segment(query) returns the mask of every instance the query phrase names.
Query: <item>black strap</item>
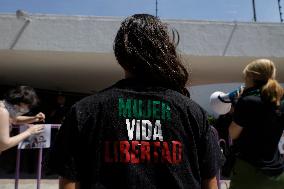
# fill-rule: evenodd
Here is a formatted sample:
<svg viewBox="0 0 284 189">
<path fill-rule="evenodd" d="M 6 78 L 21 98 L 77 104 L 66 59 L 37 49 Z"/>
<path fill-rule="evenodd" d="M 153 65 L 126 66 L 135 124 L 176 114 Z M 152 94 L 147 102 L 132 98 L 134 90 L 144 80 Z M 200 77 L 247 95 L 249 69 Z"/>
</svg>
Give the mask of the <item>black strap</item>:
<svg viewBox="0 0 284 189">
<path fill-rule="evenodd" d="M 218 95 L 218 98 L 221 102 L 226 103 L 231 103 L 231 101 L 227 101 L 220 97 L 220 95 Z"/>
</svg>

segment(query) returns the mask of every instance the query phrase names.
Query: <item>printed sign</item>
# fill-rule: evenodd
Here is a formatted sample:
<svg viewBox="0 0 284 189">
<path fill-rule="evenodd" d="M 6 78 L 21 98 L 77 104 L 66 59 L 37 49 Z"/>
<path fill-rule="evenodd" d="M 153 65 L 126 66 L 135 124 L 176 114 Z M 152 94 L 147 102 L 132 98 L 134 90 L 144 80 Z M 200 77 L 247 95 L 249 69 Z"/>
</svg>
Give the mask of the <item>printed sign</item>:
<svg viewBox="0 0 284 189">
<path fill-rule="evenodd" d="M 35 135 L 33 135 L 29 137 L 20 143 L 19 142 L 18 149 L 27 149 L 44 148 L 48 148 L 50 147 L 51 131 L 51 125 L 49 124 L 42 124 L 40 125 L 45 125 L 44 130 L 42 133 Z M 21 125 L 20 128 L 20 133 L 24 132 L 29 127 L 26 125 Z"/>
</svg>

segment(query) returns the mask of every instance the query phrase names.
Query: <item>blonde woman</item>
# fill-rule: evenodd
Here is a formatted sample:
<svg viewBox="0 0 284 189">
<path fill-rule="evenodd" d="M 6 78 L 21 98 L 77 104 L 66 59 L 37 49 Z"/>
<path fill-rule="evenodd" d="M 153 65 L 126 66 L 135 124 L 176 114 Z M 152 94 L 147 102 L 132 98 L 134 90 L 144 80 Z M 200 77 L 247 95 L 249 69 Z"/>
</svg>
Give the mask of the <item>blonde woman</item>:
<svg viewBox="0 0 284 189">
<path fill-rule="evenodd" d="M 3 101 L 0 101 L 0 153 L 5 150 L 6 150 L 15 146 L 25 139 L 32 135 L 36 134 L 41 133 L 44 129 L 42 125 L 29 125 L 29 128 L 24 132 L 12 137 L 10 136 L 11 124 L 27 124 L 35 122 L 43 121 L 45 119 L 45 115 L 43 113 L 39 113 L 35 116 L 21 116 L 28 112 L 31 107 L 37 104 L 38 100 L 37 96 L 35 92 L 31 87 L 25 86 L 20 86 L 16 88 L 9 91 L 5 97 Z"/>
<path fill-rule="evenodd" d="M 245 88 L 240 98 L 236 104 L 233 117 L 233 121 L 229 128 L 230 137 L 234 140 L 234 144 L 238 150 L 236 163 L 234 168 L 234 172 L 231 181 L 231 189 L 284 189 L 284 161 L 278 150 L 278 144 L 284 128 L 284 119 L 283 112 L 284 106 L 282 101 L 284 92 L 282 86 L 275 80 L 276 70 L 274 63 L 270 60 L 266 59 L 258 59 L 248 64 L 245 68 L 243 72 L 245 80 Z"/>
</svg>

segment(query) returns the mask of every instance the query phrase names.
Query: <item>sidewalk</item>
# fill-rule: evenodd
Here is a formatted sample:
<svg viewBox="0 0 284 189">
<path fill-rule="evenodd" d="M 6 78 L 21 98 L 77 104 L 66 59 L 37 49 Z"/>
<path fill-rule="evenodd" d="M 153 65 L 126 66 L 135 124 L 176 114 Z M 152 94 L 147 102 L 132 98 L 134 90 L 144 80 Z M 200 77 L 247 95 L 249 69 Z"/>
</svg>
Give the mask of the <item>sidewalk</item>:
<svg viewBox="0 0 284 189">
<path fill-rule="evenodd" d="M 58 189 L 58 180 L 56 179 L 42 179 L 41 182 L 40 188 L 43 189 Z M 19 181 L 19 189 L 36 189 L 36 180 L 28 179 L 23 179 Z M 14 189 L 14 180 L 12 179 L 0 179 L 0 183 L 1 189 Z M 229 185 L 229 181 L 226 180 L 224 184 L 224 181 L 221 185 L 221 189 L 228 189 Z"/>
<path fill-rule="evenodd" d="M 36 189 L 36 180 L 34 179 L 21 179 L 19 182 L 19 188 L 17 189 Z M 48 180 L 42 179 L 41 182 L 40 188 L 43 189 L 58 189 L 58 181 L 57 179 L 53 180 Z M 12 179 L 0 179 L 0 183 L 1 189 L 14 189 L 15 185 L 14 180 Z"/>
</svg>

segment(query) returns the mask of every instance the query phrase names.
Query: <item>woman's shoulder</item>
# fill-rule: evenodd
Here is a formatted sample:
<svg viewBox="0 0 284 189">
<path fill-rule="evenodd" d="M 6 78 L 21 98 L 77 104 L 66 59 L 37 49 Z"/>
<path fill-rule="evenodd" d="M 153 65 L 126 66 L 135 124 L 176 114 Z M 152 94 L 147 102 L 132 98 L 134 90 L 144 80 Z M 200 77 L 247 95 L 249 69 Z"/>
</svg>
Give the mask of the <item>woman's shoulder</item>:
<svg viewBox="0 0 284 189">
<path fill-rule="evenodd" d="M 191 112 L 200 113 L 206 113 L 204 109 L 196 102 L 193 99 L 178 92 L 173 90 L 168 90 L 167 97 L 170 98 L 179 105 L 184 107 L 186 110 L 190 110 Z"/>
<path fill-rule="evenodd" d="M 260 95 L 244 95 L 246 96 L 242 96 L 238 99 L 237 104 L 243 104 L 254 105 L 261 104 L 263 103 L 262 99 Z"/>
<path fill-rule="evenodd" d="M 5 108 L 4 102 L 1 100 L 0 101 L 0 107 Z"/>
<path fill-rule="evenodd" d="M 9 113 L 5 107 L 0 106 L 0 117 L 7 116 L 9 116 Z"/>
<path fill-rule="evenodd" d="M 275 112 L 275 105 L 263 99 L 262 98 L 261 96 L 247 95 L 249 96 L 244 96 L 239 99 L 238 100 L 234 107 L 236 112 L 244 114 L 254 115 L 258 116 L 263 115 L 267 115 L 267 113 Z"/>
<path fill-rule="evenodd" d="M 261 103 L 262 101 L 261 96 L 261 92 L 259 88 L 252 87 L 252 88 L 245 89 L 240 98 L 238 101 L 242 102 L 251 103 Z"/>
</svg>

